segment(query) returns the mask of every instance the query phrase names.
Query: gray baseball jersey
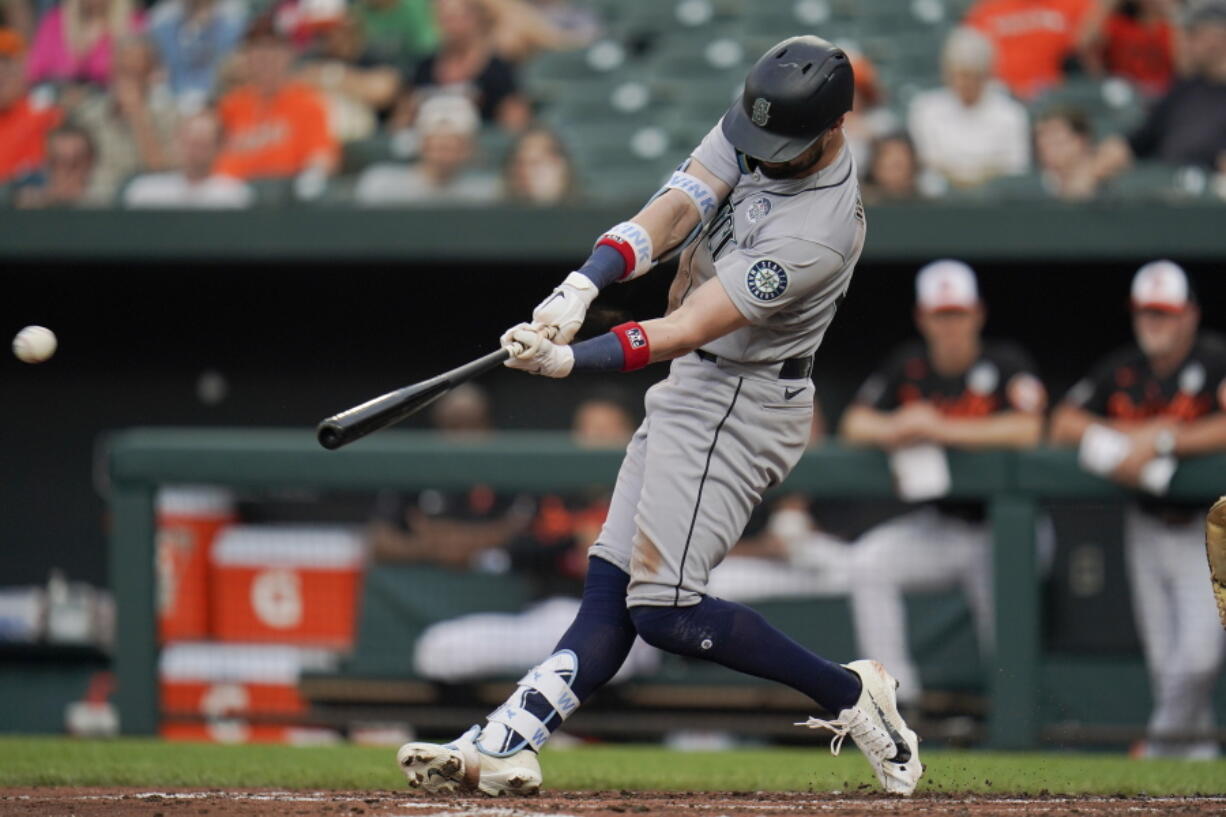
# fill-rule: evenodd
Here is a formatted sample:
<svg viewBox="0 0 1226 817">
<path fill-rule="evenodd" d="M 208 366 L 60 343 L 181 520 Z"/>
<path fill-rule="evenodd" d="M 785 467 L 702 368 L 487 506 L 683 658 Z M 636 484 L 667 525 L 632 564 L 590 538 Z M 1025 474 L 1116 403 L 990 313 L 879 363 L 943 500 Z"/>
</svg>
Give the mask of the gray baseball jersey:
<svg viewBox="0 0 1226 817">
<path fill-rule="evenodd" d="M 810 434 L 814 390 L 810 379 L 780 379 L 782 360 L 814 354 L 847 287 L 864 242 L 865 224 L 852 157 L 846 146 L 830 166 L 803 179 L 777 180 L 741 171 L 736 152 L 716 125 L 692 156 L 733 188 L 712 222 L 684 254 L 669 299 L 674 306 L 715 274 L 749 325 L 707 344 L 703 350 L 719 357 L 715 362 L 690 353 L 672 361 L 669 378 L 648 390 L 645 418 L 629 446 L 619 474 L 606 523 L 591 553 L 629 572 L 628 605 L 685 606 L 699 602 L 710 573 L 737 540 L 762 493 L 785 478 L 802 454 Z"/>
<path fill-rule="evenodd" d="M 844 149 L 836 161 L 816 175 L 790 180 L 773 180 L 758 172 L 742 173 L 735 150 L 716 125 L 693 153 L 693 158 L 734 189 L 702 236 L 684 253 L 677 278 L 688 292 L 716 274 L 738 309 L 752 324 L 718 339 L 703 348 L 714 354 L 742 362 L 776 361 L 815 353 L 834 315 L 837 303 L 846 291 L 865 239 L 865 220 L 851 151 Z"/>
</svg>

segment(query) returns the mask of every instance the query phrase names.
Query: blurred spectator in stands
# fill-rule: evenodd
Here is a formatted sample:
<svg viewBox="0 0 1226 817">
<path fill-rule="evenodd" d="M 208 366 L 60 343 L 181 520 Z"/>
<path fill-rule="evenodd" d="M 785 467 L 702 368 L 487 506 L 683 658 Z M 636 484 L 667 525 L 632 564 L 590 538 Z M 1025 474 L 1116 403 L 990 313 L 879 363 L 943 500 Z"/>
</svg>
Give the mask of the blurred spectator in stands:
<svg viewBox="0 0 1226 817">
<path fill-rule="evenodd" d="M 503 198 L 510 203 L 537 205 L 555 205 L 577 199 L 577 183 L 574 166 L 563 144 L 556 134 L 544 127 L 534 126 L 519 134 L 506 154 L 503 176 Z"/>
<path fill-rule="evenodd" d="M 47 136 L 45 163 L 42 172 L 17 190 L 14 201 L 18 208 L 29 209 L 68 208 L 106 205 L 109 201 L 90 197 L 91 181 L 96 161 L 96 149 L 88 132 L 74 125 L 62 125 Z"/>
<path fill-rule="evenodd" d="M 1178 20 L 1179 6 L 1177 0 L 1096 0 L 1079 33 L 1078 48 L 1082 64 L 1093 74 L 1122 77 L 1135 84 L 1144 94 L 1152 96 L 1166 91 L 1175 77 L 1183 50 L 1183 34 Z"/>
<path fill-rule="evenodd" d="M 943 76 L 946 87 L 921 93 L 912 102 L 908 115 L 908 126 L 921 166 L 927 171 L 937 173 L 954 186 L 965 187 L 974 186 L 998 176 L 1024 173 L 1029 165 L 1030 141 L 1028 118 L 1024 107 L 991 80 L 994 51 L 991 41 L 974 29 L 962 27 L 951 32 L 944 45 L 941 56 Z"/>
<path fill-rule="evenodd" d="M 411 495 L 389 492 L 380 496 L 369 534 L 375 560 L 390 562 L 424 562 L 462 569 L 479 562 L 487 552 L 499 550 L 528 529 L 535 512 L 535 503 L 528 497 L 497 493 L 488 486 L 478 483 L 467 491 L 451 492 L 429 489 Z M 493 433 L 488 397 L 480 387 L 470 383 L 454 389 L 433 405 L 430 420 L 440 433 L 457 440 L 479 439 Z"/>
<path fill-rule="evenodd" d="M 1136 490 L 1124 521 L 1124 551 L 1137 629 L 1144 650 L 1154 704 L 1142 756 L 1207 760 L 1220 756 L 1214 730 L 1213 691 L 1226 654 L 1226 635 L 1219 625 L 1205 557 L 1205 503 L 1180 501 L 1164 496 L 1181 458 L 1226 452 L 1226 342 L 1220 335 L 1200 330 L 1201 310 L 1184 270 L 1172 262 L 1160 259 L 1142 266 L 1133 279 L 1131 293 L 1134 342 L 1110 355 L 1071 389 L 1052 415 L 1051 436 L 1053 443 L 1077 447 L 1081 468 Z"/>
<path fill-rule="evenodd" d="M 221 125 L 213 114 L 206 112 L 187 117 L 178 127 L 176 138 L 176 153 L 179 158 L 179 169 L 172 171 L 141 175 L 131 181 L 124 192 L 123 205 L 134 209 L 221 209 L 244 208 L 252 203 L 252 192 L 246 184 L 234 178 L 213 173 L 213 169 L 221 144 Z"/>
<path fill-rule="evenodd" d="M 292 46 L 297 53 L 302 53 L 311 49 L 319 38 L 331 30 L 343 20 L 348 10 L 346 0 L 277 0 L 275 7 L 271 12 L 275 27 Z"/>
<path fill-rule="evenodd" d="M 271 16 L 265 15 L 254 22 L 249 31 L 243 51 L 245 82 L 225 95 L 219 103 L 219 114 L 225 134 L 223 149 L 217 164 L 218 172 L 241 179 L 315 176 L 330 174 L 337 165 L 338 147 L 330 132 L 325 105 L 318 93 L 308 85 L 293 80 L 290 71 L 294 56 L 290 44 L 278 33 Z"/>
<path fill-rule="evenodd" d="M 997 50 L 996 74 L 1015 95 L 1023 99 L 1032 99 L 1044 90 L 1062 82 L 1066 60 L 1075 53 L 1078 33 L 1094 0 L 979 0 L 968 10 L 964 23 L 980 30 L 991 39 Z"/>
<path fill-rule="evenodd" d="M 356 0 L 351 9 L 360 22 L 367 47 L 374 59 L 408 69 L 422 58 L 434 51 L 438 45 L 438 32 L 434 17 L 432 0 Z"/>
<path fill-rule="evenodd" d="M 1200 0 L 1189 9 L 1187 39 L 1190 74 L 1176 82 L 1167 93 L 1154 104 L 1140 128 L 1126 138 L 1110 137 L 1100 145 L 1082 183 L 1089 188 L 1124 171 L 1136 160 L 1150 160 L 1175 165 L 1194 165 L 1209 168 L 1219 167 L 1226 159 L 1226 0 Z"/>
<path fill-rule="evenodd" d="M 379 59 L 365 48 L 362 26 L 353 14 L 346 14 L 318 36 L 316 47 L 298 73 L 300 78 L 319 89 L 327 101 L 331 130 L 339 141 L 345 142 L 369 137 L 376 128 L 378 115 L 387 111 L 395 100 L 400 87 L 401 73 L 395 66 Z"/>
<path fill-rule="evenodd" d="M 900 127 L 897 116 L 885 105 L 886 93 L 879 80 L 875 66 L 865 55 L 851 49 L 848 53 L 854 72 L 855 88 L 853 108 L 846 116 L 843 131 L 861 174 L 866 174 L 870 164 L 873 142 L 878 138 L 895 131 Z"/>
<path fill-rule="evenodd" d="M 170 150 L 173 136 L 180 117 L 178 108 L 163 86 L 155 86 L 154 77 L 157 68 L 152 46 L 143 39 L 133 36 L 116 43 L 109 92 L 98 91 L 86 94 L 73 110 L 71 117 L 73 122 L 88 130 L 97 149 L 97 160 L 90 195 L 100 201 L 112 201 L 123 182 L 138 172 L 164 170 L 171 166 L 173 159 Z"/>
<path fill-rule="evenodd" d="M 976 620 L 981 646 L 989 649 L 994 633 L 990 533 L 983 502 L 949 501 L 949 475 L 946 449 L 1014 449 L 1035 447 L 1042 433 L 1046 394 L 1028 354 L 1014 343 L 984 341 L 981 334 L 986 314 L 972 269 L 958 260 L 938 260 L 927 265 L 917 274 L 915 322 L 922 338 L 900 347 L 863 385 L 841 421 L 840 436 L 849 444 L 887 450 L 901 500 L 923 504 L 864 533 L 853 547 L 850 588 L 855 627 L 861 653 L 880 657 L 899 681 L 898 700 L 910 705 L 918 705 L 922 685 L 908 646 L 903 594 L 961 587 Z"/>
<path fill-rule="evenodd" d="M 1093 128 L 1089 118 L 1082 110 L 1070 108 L 1057 108 L 1044 113 L 1035 124 L 1035 141 L 1036 159 L 1044 191 L 1054 197 L 1071 200 L 1090 198 L 1096 191 L 1083 187 L 1084 171 L 1092 162 L 1094 154 Z"/>
<path fill-rule="evenodd" d="M 636 427 L 630 411 L 619 397 L 608 395 L 594 395 L 583 400 L 576 408 L 572 418 L 571 437 L 577 446 L 592 449 L 622 449 L 628 445 Z"/>
<path fill-rule="evenodd" d="M 506 130 L 519 131 L 531 120 L 531 108 L 519 91 L 514 67 L 496 53 L 489 13 L 479 0 L 435 0 L 434 6 L 441 39 L 439 49 L 418 63 L 406 84 L 408 88 L 390 124 L 393 130 L 410 125 L 423 98 L 439 90 L 467 95 L 476 106 L 484 123 L 495 123 Z"/>
<path fill-rule="evenodd" d="M 0 4 L 0 29 L 9 28 L 21 36 L 23 40 L 28 40 L 33 38 L 36 28 L 36 16 L 30 0 L 8 0 Z"/>
<path fill-rule="evenodd" d="M 29 94 L 25 76 L 24 58 L 26 54 L 25 41 L 15 30 L 0 28 L 0 186 L 9 183 L 37 170 L 43 162 L 48 133 L 60 123 L 62 116 L 60 109 L 52 104 L 50 95 L 45 93 Z"/>
<path fill-rule="evenodd" d="M 490 17 L 496 50 L 499 55 L 512 62 L 521 63 L 542 52 L 576 49 L 591 43 L 600 31 L 599 19 L 592 9 L 578 7 L 568 0 L 480 0 Z"/>
<path fill-rule="evenodd" d="M 247 5 L 241 0 L 160 0 L 149 11 L 148 32 L 166 72 L 166 79 L 170 92 L 189 108 L 197 108 L 214 95 L 223 63 L 238 47 L 246 27 Z"/>
<path fill-rule="evenodd" d="M 508 544 L 505 555 L 511 571 L 531 582 L 536 601 L 519 613 L 491 613 L 479 612 L 436 623 L 424 631 L 413 648 L 415 672 L 428 679 L 453 683 L 521 673 L 530 668 L 543 652 L 551 650 L 573 620 L 577 610 L 587 567 L 587 549 L 595 542 L 607 512 L 607 487 L 571 497 L 543 496 L 531 528 Z M 572 439 L 579 447 L 622 450 L 634 432 L 634 419 L 618 399 L 595 397 L 582 401 L 572 420 Z M 660 653 L 637 639 L 626 661 L 615 677 L 615 683 L 656 671 Z"/>
<path fill-rule="evenodd" d="M 417 130 L 420 136 L 420 155 L 413 164 L 381 163 L 366 169 L 359 178 L 355 190 L 355 200 L 361 205 L 431 204 L 487 204 L 496 201 L 499 195 L 499 181 L 490 174 L 475 168 L 473 164 L 476 148 L 475 134 L 480 126 L 476 110 L 465 96 L 442 94 L 424 101 L 417 119 Z"/>
<path fill-rule="evenodd" d="M 140 29 L 141 17 L 133 8 L 132 0 L 64 0 L 46 13 L 40 21 L 27 64 L 27 77 L 32 84 L 47 82 L 77 82 L 106 86 L 110 78 L 113 50 L 119 42 Z"/>
<path fill-rule="evenodd" d="M 913 145 L 905 134 L 893 134 L 876 139 L 873 144 L 863 186 L 863 195 L 866 202 L 874 203 L 912 199 L 918 195 L 917 185 L 918 165 Z"/>
</svg>

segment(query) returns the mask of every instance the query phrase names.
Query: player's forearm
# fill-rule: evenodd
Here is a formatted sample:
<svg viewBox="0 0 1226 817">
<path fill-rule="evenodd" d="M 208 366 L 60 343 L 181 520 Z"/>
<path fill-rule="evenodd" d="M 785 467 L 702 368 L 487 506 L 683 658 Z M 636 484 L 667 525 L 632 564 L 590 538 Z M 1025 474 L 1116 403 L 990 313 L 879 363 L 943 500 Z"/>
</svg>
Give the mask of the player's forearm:
<svg viewBox="0 0 1226 817">
<path fill-rule="evenodd" d="M 1175 455 L 1181 457 L 1202 455 L 1226 451 L 1226 414 L 1218 414 L 1179 425 L 1175 428 Z"/>
<path fill-rule="evenodd" d="M 403 532 L 384 522 L 376 522 L 371 525 L 367 535 L 375 560 L 382 562 L 407 562 L 422 561 L 428 558 L 428 549 L 425 543 L 418 537 L 409 532 Z"/>
<path fill-rule="evenodd" d="M 852 406 L 846 411 L 840 424 L 839 435 L 844 442 L 859 446 L 884 446 L 893 436 L 892 414 L 883 412 L 864 406 Z"/>
<path fill-rule="evenodd" d="M 1048 437 L 1049 442 L 1055 445 L 1068 446 L 1074 446 L 1078 445 L 1086 429 L 1093 424 L 1103 422 L 1101 418 L 1081 408 L 1063 403 L 1054 410 L 1049 428 Z"/>
<path fill-rule="evenodd" d="M 1036 446 L 1040 440 L 1042 431 L 1042 418 L 1037 414 L 1015 411 L 1010 411 L 983 418 L 948 418 L 939 427 L 939 443 L 960 448 L 1028 448 Z"/>
<path fill-rule="evenodd" d="M 646 204 L 631 220 L 645 229 L 651 237 L 653 246 L 657 255 L 661 255 L 674 247 L 686 238 L 698 223 L 699 215 L 687 196 L 679 190 L 671 189 Z"/>
<path fill-rule="evenodd" d="M 651 362 L 670 360 L 692 351 L 749 323 L 735 305 L 718 277 L 713 277 L 702 284 L 674 311 L 663 317 L 643 322 L 642 327 L 650 343 Z"/>
<path fill-rule="evenodd" d="M 502 546 L 521 531 L 524 526 L 509 518 L 479 522 L 459 522 L 447 521 L 440 524 L 446 532 L 446 539 L 454 550 L 467 556 L 483 551 Z"/>
</svg>

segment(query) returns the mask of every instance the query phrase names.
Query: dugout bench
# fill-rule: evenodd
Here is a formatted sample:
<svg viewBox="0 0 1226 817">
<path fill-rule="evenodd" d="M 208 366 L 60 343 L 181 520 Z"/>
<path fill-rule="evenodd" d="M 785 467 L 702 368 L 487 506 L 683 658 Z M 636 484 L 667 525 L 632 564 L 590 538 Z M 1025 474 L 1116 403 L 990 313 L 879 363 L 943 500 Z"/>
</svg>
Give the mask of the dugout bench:
<svg viewBox="0 0 1226 817">
<path fill-rule="evenodd" d="M 166 429 L 131 429 L 108 436 L 106 447 L 111 485 L 110 577 L 119 616 L 114 661 L 122 732 L 129 734 L 155 734 L 158 720 L 155 588 L 155 496 L 158 485 L 183 483 L 223 485 L 241 489 L 299 488 L 346 490 L 465 488 L 477 481 L 506 490 L 550 492 L 612 483 L 623 452 L 582 450 L 573 446 L 564 433 L 505 432 L 488 441 L 467 443 L 441 439 L 427 432 L 386 432 L 334 453 L 320 449 L 311 430 Z M 1061 735 L 1060 712 L 1073 709 L 1071 699 L 1088 694 L 1110 708 L 1117 692 L 1145 683 L 1140 661 L 1063 656 L 1049 661 L 1042 655 L 1040 586 L 1033 539 L 1040 500 L 1122 503 L 1129 495 L 1118 486 L 1080 471 L 1071 451 L 1042 449 L 1027 452 L 951 452 L 952 497 L 986 501 L 993 533 L 997 648 L 985 669 L 989 699 L 988 744 L 997 749 L 1027 749 Z M 806 453 L 785 485 L 816 498 L 859 500 L 888 499 L 894 495 L 886 457 L 879 452 L 829 446 Z M 1226 489 L 1226 457 L 1206 457 L 1183 462 L 1170 487 L 1172 497 L 1209 502 Z M 392 701 L 446 703 L 429 698 L 420 681 L 387 679 L 361 693 Z M 625 702 L 632 705 L 668 704 L 668 684 L 644 683 Z M 750 693 L 742 702 L 748 711 L 790 691 Z M 1111 672 L 1117 689 L 1103 691 L 1092 679 Z M 703 726 L 738 728 L 734 718 Z M 317 698 L 328 699 L 327 687 L 313 690 Z M 344 683 L 344 679 L 318 679 L 319 684 Z M 484 691 L 495 700 L 501 686 Z M 632 726 L 624 712 L 615 716 Z"/>
</svg>

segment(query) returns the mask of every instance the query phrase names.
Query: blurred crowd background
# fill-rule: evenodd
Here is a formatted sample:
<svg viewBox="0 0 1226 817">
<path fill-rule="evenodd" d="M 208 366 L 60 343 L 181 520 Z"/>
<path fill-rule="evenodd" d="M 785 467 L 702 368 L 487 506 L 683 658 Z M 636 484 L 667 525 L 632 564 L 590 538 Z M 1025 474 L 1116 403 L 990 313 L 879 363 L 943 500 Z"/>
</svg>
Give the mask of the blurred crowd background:
<svg viewBox="0 0 1226 817">
<path fill-rule="evenodd" d="M 1159 198 L 1226 200 L 1226 2 L 1220 0 L 404 0 L 7 0 L 0 7 L 0 205 L 12 207 L 231 208 L 313 202 L 357 205 L 556 205 L 582 201 L 641 199 L 683 158 L 734 99 L 748 66 L 774 41 L 813 31 L 843 46 L 853 57 L 857 80 L 856 106 L 846 128 L 870 200 Z"/>
</svg>

